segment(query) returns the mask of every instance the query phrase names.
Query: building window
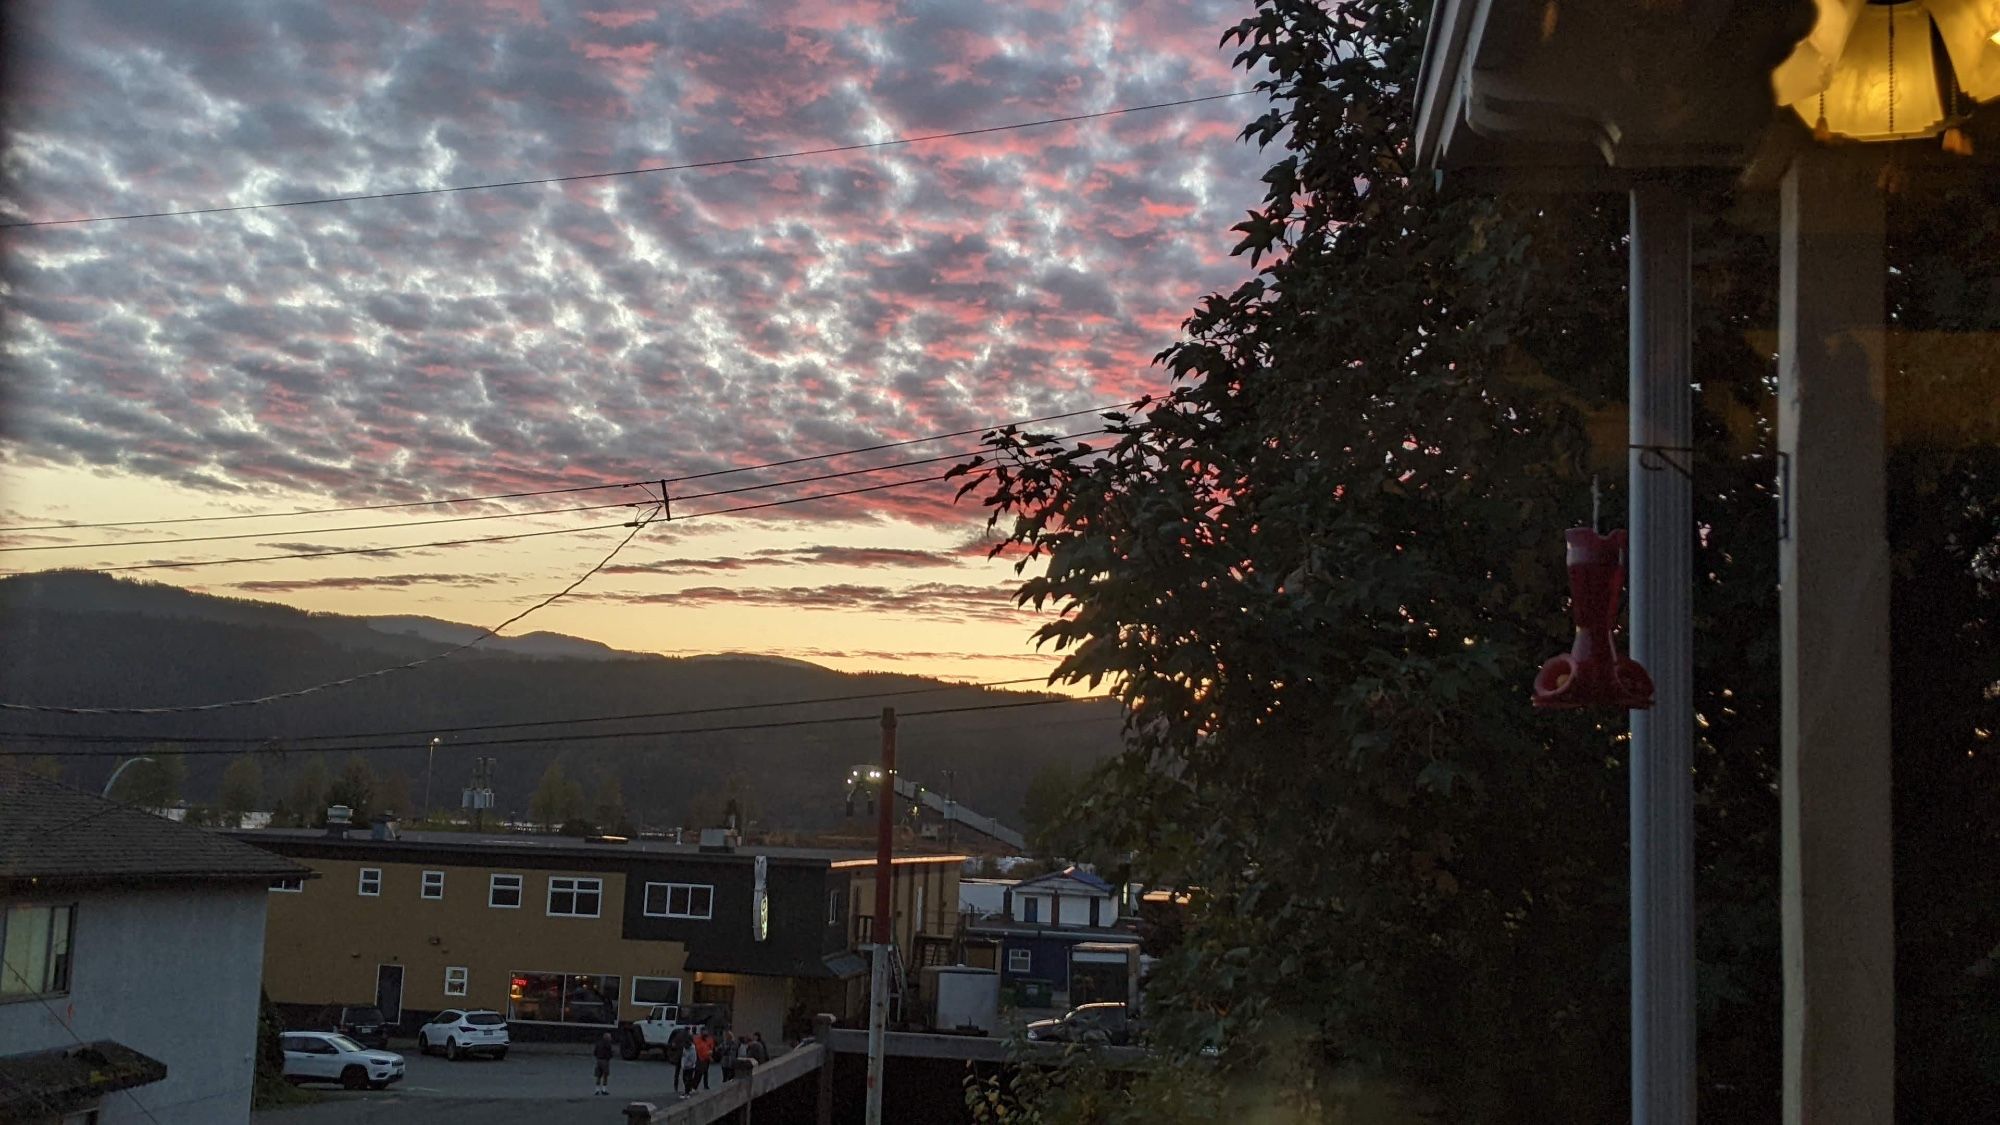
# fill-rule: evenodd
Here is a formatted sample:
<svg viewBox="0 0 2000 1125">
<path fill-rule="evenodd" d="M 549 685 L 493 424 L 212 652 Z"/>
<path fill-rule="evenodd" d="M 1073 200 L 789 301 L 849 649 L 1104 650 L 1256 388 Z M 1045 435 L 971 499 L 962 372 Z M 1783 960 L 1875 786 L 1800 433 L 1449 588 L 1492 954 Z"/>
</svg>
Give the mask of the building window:
<svg viewBox="0 0 2000 1125">
<path fill-rule="evenodd" d="M 830 926 L 840 924 L 842 917 L 842 908 L 843 896 L 840 890 L 836 889 L 829 892 L 827 921 Z"/>
<path fill-rule="evenodd" d="M 489 907 L 498 908 L 518 908 L 522 905 L 523 889 L 523 878 L 518 875 L 495 874 L 491 876 L 489 890 Z"/>
<path fill-rule="evenodd" d="M 1008 951 L 1008 972 L 1015 974 L 1025 974 L 1032 971 L 1032 950 L 1024 948 L 1013 948 Z"/>
<path fill-rule="evenodd" d="M 464 967 L 447 967 L 445 971 L 444 986 L 444 992 L 446 996 L 462 997 L 467 995 L 468 987 L 468 970 Z"/>
<path fill-rule="evenodd" d="M 644 913 L 651 917 L 711 919 L 713 910 L 713 885 L 648 882 L 645 889 Z"/>
<path fill-rule="evenodd" d="M 510 977 L 508 1019 L 532 1022 L 615 1026 L 622 978 L 614 975 L 514 971 Z"/>
<path fill-rule="evenodd" d="M 445 875 L 444 871 L 427 870 L 422 873 L 421 897 L 425 899 L 442 899 L 444 895 L 444 887 Z"/>
<path fill-rule="evenodd" d="M 1030 923 L 1035 923 L 1039 921 L 1039 898 L 1031 896 L 1024 896 L 1022 900 L 1022 921 Z"/>
<path fill-rule="evenodd" d="M 735 1012 L 734 1001 L 735 986 L 698 982 L 694 986 L 694 1003 L 699 1004 L 720 1006 L 731 1012 Z"/>
<path fill-rule="evenodd" d="M 856 918 L 856 945 L 863 945 L 873 942 L 873 930 L 874 918 L 872 914 L 858 914 Z"/>
<path fill-rule="evenodd" d="M 362 868 L 359 873 L 358 893 L 363 896 L 379 896 L 382 888 L 382 871 L 378 868 Z"/>
<path fill-rule="evenodd" d="M 299 893 L 303 892 L 305 880 L 302 876 L 279 879 L 270 885 L 269 889 L 274 892 Z"/>
<path fill-rule="evenodd" d="M 633 977 L 631 989 L 631 1001 L 635 1006 L 648 1007 L 659 1005 L 679 1005 L 681 992 L 681 981 L 677 978 L 647 977 Z"/>
<path fill-rule="evenodd" d="M 553 877 L 549 879 L 547 914 L 552 916 L 599 917 L 602 892 L 602 880 L 597 878 Z"/>
<path fill-rule="evenodd" d="M 0 923 L 0 985 L 0 1000 L 66 994 L 70 985 L 71 939 L 75 908 L 73 904 L 56 905 L 16 905 L 7 908 Z"/>
<path fill-rule="evenodd" d="M 913 924 L 911 931 L 912 935 L 924 932 L 926 927 L 925 918 L 925 887 L 920 884 L 914 888 Z"/>
</svg>

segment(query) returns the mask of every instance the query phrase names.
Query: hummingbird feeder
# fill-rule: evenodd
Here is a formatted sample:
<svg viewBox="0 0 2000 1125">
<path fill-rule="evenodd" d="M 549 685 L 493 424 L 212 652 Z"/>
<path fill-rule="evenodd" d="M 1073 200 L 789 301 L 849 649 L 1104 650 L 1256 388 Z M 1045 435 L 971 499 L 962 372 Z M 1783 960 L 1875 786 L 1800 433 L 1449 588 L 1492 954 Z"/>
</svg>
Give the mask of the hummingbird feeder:
<svg viewBox="0 0 2000 1125">
<path fill-rule="evenodd" d="M 1581 526 L 1566 531 L 1567 562 L 1571 591 L 1571 613 L 1576 629 L 1571 651 L 1546 660 L 1533 682 L 1533 706 L 1543 709 L 1574 709 L 1593 706 L 1648 710 L 1653 704 L 1654 686 L 1642 665 L 1619 654 L 1614 638 L 1621 590 L 1624 581 L 1627 534 L 1623 529 L 1604 534 Z"/>
</svg>

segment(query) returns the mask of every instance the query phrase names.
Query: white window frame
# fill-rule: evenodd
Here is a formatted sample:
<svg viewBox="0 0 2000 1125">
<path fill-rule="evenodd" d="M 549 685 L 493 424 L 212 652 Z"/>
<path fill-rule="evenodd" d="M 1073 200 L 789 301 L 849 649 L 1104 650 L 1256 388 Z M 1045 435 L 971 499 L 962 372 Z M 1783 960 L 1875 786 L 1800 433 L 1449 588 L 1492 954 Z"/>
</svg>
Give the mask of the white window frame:
<svg viewBox="0 0 2000 1125">
<path fill-rule="evenodd" d="M 834 889 L 829 892 L 827 922 L 829 926 L 839 924 L 842 919 L 842 908 L 843 892 L 838 889 Z"/>
<path fill-rule="evenodd" d="M 1008 973 L 1015 974 L 1031 972 L 1033 967 L 1032 951 L 1026 948 L 1016 947 L 1008 950 Z"/>
<path fill-rule="evenodd" d="M 632 1006 L 650 1008 L 662 1005 L 678 1006 L 682 1003 L 683 984 L 680 978 L 674 977 L 636 976 L 629 978 L 631 982 L 630 992 Z M 637 992 L 641 981 L 650 982 L 668 981 L 674 985 L 674 997 L 670 1000 L 657 1000 L 641 999 Z"/>
<path fill-rule="evenodd" d="M 461 966 L 450 966 L 444 970 L 444 995 L 452 997 L 465 997 L 468 993 L 468 968 Z"/>
<path fill-rule="evenodd" d="M 357 889 L 359 895 L 369 897 L 379 897 L 382 891 L 383 881 L 383 870 L 379 868 L 360 868 Z M 373 890 L 369 889 L 372 880 Z"/>
<path fill-rule="evenodd" d="M 693 920 L 709 920 L 713 919 L 714 899 L 714 885 L 672 882 L 646 882 L 642 902 L 642 912 L 648 917 Z M 708 900 L 704 911 L 696 914 L 693 910 L 693 895 L 695 891 L 706 892 Z M 686 892 L 686 904 L 680 912 L 674 909 L 673 899 L 676 891 Z M 664 889 L 665 898 L 659 911 L 653 909 L 653 893 L 656 888 Z"/>
<path fill-rule="evenodd" d="M 305 876 L 296 876 L 281 879 L 270 885 L 269 890 L 275 893 L 302 893 L 304 888 Z"/>
<path fill-rule="evenodd" d="M 553 917 L 601 918 L 604 891 L 604 880 L 600 877 L 576 876 L 549 876 L 547 886 L 547 894 L 545 902 L 546 914 Z M 594 893 L 596 897 L 596 906 L 591 913 L 583 913 L 575 910 L 555 911 L 554 897 L 559 892 L 558 883 L 569 884 L 561 891 L 570 894 L 572 907 L 578 895 L 585 893 Z M 585 884 L 593 885 L 586 889 Z"/>
<path fill-rule="evenodd" d="M 520 909 L 525 899 L 525 881 L 523 875 L 495 873 L 489 877 L 489 908 L 506 909 Z M 516 901 L 510 904 L 496 903 L 495 894 L 502 886 L 502 881 L 509 881 L 516 897 Z"/>
<path fill-rule="evenodd" d="M 428 900 L 440 900 L 444 898 L 445 872 L 440 870 L 424 870 L 421 877 L 421 898 Z"/>
<path fill-rule="evenodd" d="M 24 925 L 19 916 L 47 911 L 49 922 L 48 927 L 23 931 L 39 938 L 42 981 L 29 980 L 13 965 L 0 981 L 0 1002 L 11 1003 L 70 994 L 74 984 L 77 902 L 18 901 L 11 903 L 0 903 L 0 954 L 4 953 L 10 925 Z M 54 920 L 59 915 L 63 917 L 61 932 L 60 971 L 56 967 L 58 960 Z"/>
</svg>

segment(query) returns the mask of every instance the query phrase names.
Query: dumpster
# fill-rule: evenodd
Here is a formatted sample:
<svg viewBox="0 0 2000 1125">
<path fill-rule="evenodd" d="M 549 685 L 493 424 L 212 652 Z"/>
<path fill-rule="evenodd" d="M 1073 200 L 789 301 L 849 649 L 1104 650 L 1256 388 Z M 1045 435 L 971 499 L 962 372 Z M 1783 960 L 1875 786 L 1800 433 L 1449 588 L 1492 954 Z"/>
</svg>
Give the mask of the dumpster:
<svg viewBox="0 0 2000 1125">
<path fill-rule="evenodd" d="M 1024 1008 L 1050 1008 L 1054 1006 L 1054 991 L 1052 981 L 1032 978 L 1017 978 L 1013 983 L 1016 1006 Z"/>
</svg>

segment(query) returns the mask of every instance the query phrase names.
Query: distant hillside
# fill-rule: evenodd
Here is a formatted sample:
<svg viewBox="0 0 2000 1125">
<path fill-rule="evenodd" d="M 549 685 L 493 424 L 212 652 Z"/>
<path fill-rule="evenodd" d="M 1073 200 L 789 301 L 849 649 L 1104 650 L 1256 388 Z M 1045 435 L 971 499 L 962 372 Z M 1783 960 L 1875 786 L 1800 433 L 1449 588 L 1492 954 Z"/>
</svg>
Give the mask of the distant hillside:
<svg viewBox="0 0 2000 1125">
<path fill-rule="evenodd" d="M 476 754 L 498 756 L 496 795 L 503 810 L 523 810 L 547 763 L 557 760 L 590 791 L 605 777 L 617 778 L 630 812 L 650 824 L 671 825 L 731 789 L 747 800 L 753 817 L 773 828 L 825 829 L 843 821 L 846 769 L 877 756 L 880 732 L 872 717 L 887 702 L 900 711 L 899 751 L 908 777 L 941 788 L 949 770 L 959 801 L 1015 824 L 1028 781 L 1046 764 L 1093 762 L 1117 748 L 1116 709 L 1101 703 L 923 717 L 912 712 L 1036 698 L 1031 694 L 953 687 L 922 695 L 563 727 L 502 730 L 484 737 L 531 740 L 490 747 L 455 747 L 478 734 L 443 735 L 433 781 L 434 805 L 454 805 Z M 919 676 L 844 673 L 788 658 L 735 654 L 685 658 L 619 652 L 590 640 L 532 632 L 419 668 L 267 706 L 176 716 L 78 717 L 16 714 L 0 720 L 0 743 L 32 749 L 5 731 L 259 737 L 296 751 L 266 762 L 267 784 L 276 787 L 306 757 L 300 735 L 407 730 L 408 748 L 369 753 L 377 774 L 402 773 L 419 802 L 430 729 L 594 715 L 685 711 L 941 686 Z M 208 702 L 280 692 L 432 654 L 478 633 L 474 627 L 422 617 L 350 618 L 75 571 L 0 577 L 0 699 L 57 705 L 152 706 Z M 191 797 L 209 799 L 229 757 L 189 758 Z M 656 731 L 859 715 L 857 722 L 719 732 Z M 74 761 L 65 776 L 77 784 L 102 783 L 110 762 Z M 562 741 L 584 731 L 617 737 Z M 347 754 L 333 751 L 327 764 L 337 771 Z"/>
</svg>

